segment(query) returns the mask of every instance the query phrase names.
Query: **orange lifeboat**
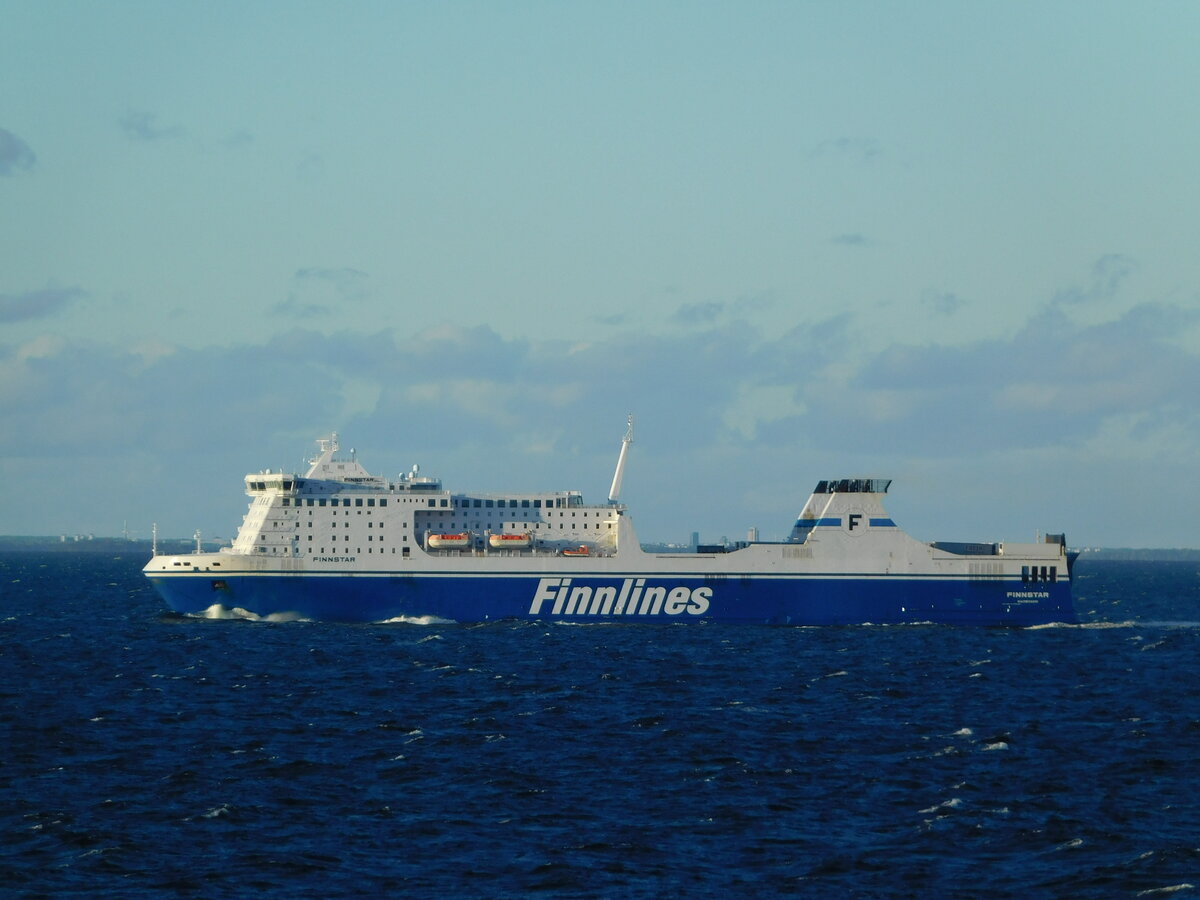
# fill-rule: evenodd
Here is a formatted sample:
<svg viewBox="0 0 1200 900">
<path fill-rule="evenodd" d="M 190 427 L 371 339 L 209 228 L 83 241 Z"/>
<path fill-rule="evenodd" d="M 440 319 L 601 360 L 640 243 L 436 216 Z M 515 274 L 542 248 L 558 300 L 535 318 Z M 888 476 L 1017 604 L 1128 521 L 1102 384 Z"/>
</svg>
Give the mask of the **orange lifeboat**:
<svg viewBox="0 0 1200 900">
<path fill-rule="evenodd" d="M 565 549 L 561 551 L 563 556 L 590 556 L 590 548 L 586 545 L 579 545 L 577 548 Z"/>
<path fill-rule="evenodd" d="M 504 549 L 519 550 L 529 548 L 532 544 L 532 538 L 529 532 L 522 533 L 498 533 L 490 535 L 488 540 L 490 548 L 497 549 Z"/>
<path fill-rule="evenodd" d="M 430 549 L 468 549 L 471 545 L 471 535 L 468 531 L 460 533 L 428 534 L 427 544 Z"/>
</svg>

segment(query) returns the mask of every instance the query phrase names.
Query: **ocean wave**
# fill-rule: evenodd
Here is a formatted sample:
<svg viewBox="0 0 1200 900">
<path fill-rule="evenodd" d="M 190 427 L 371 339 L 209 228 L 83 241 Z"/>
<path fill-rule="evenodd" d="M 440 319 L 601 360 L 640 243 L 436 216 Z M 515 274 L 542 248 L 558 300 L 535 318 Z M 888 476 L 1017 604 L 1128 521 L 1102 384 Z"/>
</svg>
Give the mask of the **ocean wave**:
<svg viewBox="0 0 1200 900">
<path fill-rule="evenodd" d="M 457 624 L 454 620 L 440 617 L 433 615 L 425 615 L 423 616 L 399 616 L 381 620 L 374 624 L 394 624 L 417 625 L 425 626 L 432 625 L 452 625 Z"/>
</svg>

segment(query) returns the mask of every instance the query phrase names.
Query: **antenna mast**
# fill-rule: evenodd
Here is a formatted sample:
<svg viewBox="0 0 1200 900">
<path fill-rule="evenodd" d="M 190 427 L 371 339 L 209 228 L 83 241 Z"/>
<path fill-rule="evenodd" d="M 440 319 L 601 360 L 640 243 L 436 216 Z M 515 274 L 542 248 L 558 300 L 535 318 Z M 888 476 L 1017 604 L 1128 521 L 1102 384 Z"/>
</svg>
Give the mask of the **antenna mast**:
<svg viewBox="0 0 1200 900">
<path fill-rule="evenodd" d="M 608 499 L 611 505 L 617 503 L 622 483 L 629 445 L 633 442 L 634 418 L 631 413 L 627 419 L 627 430 L 623 439 Z"/>
</svg>

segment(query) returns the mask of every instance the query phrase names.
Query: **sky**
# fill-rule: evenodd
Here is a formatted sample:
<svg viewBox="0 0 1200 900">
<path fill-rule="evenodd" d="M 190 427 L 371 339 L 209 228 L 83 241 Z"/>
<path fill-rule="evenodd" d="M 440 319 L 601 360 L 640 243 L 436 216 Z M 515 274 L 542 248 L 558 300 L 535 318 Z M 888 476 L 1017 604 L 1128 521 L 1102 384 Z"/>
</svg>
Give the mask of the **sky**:
<svg viewBox="0 0 1200 900">
<path fill-rule="evenodd" d="M 1066 532 L 1071 546 L 1200 547 L 1200 488 L 1200 167 L 1200 5 L 1186 2 L 467 2 L 0 2 L 0 534 L 114 534 L 233 537 L 246 509 L 242 476 L 266 468 L 302 471 L 319 438 L 335 431 L 371 472 L 393 476 L 415 464 L 460 491 L 576 490 L 605 499 L 629 413 L 636 427 L 622 494 L 643 540 L 784 538 L 817 480 L 855 476 L 892 477 L 889 513 L 919 540 L 1033 540 L 1039 532 Z"/>
</svg>

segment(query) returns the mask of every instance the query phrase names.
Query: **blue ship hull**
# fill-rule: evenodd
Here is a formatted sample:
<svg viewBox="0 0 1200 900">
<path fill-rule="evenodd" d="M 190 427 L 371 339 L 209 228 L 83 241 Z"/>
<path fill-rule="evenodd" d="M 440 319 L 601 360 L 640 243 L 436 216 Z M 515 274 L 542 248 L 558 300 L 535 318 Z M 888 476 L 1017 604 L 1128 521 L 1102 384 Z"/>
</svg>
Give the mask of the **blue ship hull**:
<svg viewBox="0 0 1200 900">
<path fill-rule="evenodd" d="M 226 575 L 215 579 L 210 572 L 149 577 L 173 611 L 199 616 L 215 606 L 263 617 L 288 614 L 314 620 L 359 623 L 431 618 L 467 623 L 502 619 L 521 619 L 586 623 L 706 621 L 735 624 L 829 625 L 931 623 L 956 625 L 1021 626 L 1075 622 L 1069 582 L 1029 585 L 1013 579 L 984 580 L 952 577 L 822 576 L 727 576 L 708 578 L 684 575 L 545 578 L 535 574 L 508 576 L 383 572 L 365 573 Z"/>
</svg>

